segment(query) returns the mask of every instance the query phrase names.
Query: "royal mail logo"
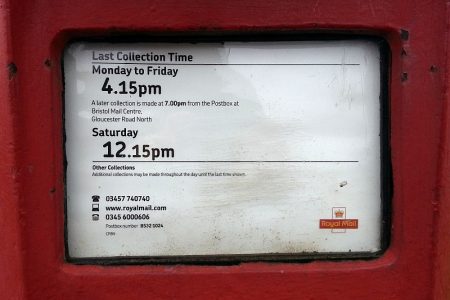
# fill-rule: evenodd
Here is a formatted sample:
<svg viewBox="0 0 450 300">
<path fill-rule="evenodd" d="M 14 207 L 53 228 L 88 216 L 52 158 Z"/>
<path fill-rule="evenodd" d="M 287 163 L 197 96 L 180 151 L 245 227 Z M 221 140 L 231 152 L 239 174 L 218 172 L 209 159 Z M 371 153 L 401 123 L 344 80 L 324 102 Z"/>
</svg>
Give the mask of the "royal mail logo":
<svg viewBox="0 0 450 300">
<path fill-rule="evenodd" d="M 319 229 L 331 229 L 333 233 L 345 233 L 347 229 L 358 229 L 358 219 L 346 219 L 346 207 L 332 207 L 332 219 L 320 219 Z"/>
<path fill-rule="evenodd" d="M 358 227 L 358 219 L 345 219 L 341 220 L 331 219 L 320 219 L 320 229 L 357 229 Z"/>
</svg>

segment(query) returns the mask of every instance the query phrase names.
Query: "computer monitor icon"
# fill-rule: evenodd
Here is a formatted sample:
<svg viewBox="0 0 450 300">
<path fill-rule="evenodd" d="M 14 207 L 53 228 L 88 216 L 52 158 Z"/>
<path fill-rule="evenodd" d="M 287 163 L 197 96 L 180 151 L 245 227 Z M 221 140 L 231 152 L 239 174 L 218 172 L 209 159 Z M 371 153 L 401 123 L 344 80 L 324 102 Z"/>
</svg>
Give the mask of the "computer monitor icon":
<svg viewBox="0 0 450 300">
<path fill-rule="evenodd" d="M 99 211 L 99 204 L 92 204 L 92 211 Z"/>
</svg>

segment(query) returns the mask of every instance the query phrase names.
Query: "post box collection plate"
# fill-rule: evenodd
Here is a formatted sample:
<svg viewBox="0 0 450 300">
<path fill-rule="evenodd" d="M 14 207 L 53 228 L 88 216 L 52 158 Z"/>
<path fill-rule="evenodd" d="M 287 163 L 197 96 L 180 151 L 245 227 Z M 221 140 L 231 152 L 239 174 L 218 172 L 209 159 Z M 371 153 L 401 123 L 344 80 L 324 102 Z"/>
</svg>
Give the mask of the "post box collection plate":
<svg viewBox="0 0 450 300">
<path fill-rule="evenodd" d="M 381 148 L 381 126 L 380 47 L 372 40 L 340 40 L 336 41 L 306 41 L 191 43 L 118 43 L 74 42 L 65 49 L 63 62 L 65 86 L 66 218 L 68 256 L 73 259 L 94 258 L 161 257 L 256 255 L 291 255 L 321 253 L 376 253 L 382 249 Z"/>
</svg>

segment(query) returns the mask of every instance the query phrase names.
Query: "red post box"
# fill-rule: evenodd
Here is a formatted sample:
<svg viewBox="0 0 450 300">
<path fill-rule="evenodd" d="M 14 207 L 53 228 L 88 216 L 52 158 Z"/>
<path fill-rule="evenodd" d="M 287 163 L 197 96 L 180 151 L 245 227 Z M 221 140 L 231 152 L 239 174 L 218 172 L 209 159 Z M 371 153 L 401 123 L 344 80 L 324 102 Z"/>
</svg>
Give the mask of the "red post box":
<svg viewBox="0 0 450 300">
<path fill-rule="evenodd" d="M 0 1 L 0 145 L 0 271 L 0 293 L 4 299 L 330 299 L 342 297 L 360 299 L 446 299 L 450 297 L 449 179 L 448 148 L 448 6 L 446 2 L 358 1 L 339 2 L 301 1 L 101 1 Z"/>
</svg>

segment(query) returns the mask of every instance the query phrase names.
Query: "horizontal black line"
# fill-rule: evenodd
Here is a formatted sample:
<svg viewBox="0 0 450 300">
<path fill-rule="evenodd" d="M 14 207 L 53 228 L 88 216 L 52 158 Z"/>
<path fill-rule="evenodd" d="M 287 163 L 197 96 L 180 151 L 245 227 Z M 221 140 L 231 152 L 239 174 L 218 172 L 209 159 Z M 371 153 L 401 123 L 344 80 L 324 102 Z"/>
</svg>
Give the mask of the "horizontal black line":
<svg viewBox="0 0 450 300">
<path fill-rule="evenodd" d="M 186 66 L 225 66 L 229 65 L 246 66 L 256 65 L 265 66 L 272 66 L 270 65 L 279 66 L 343 66 L 341 65 L 348 66 L 359 66 L 359 63 L 327 63 L 319 64 L 321 63 L 316 64 L 310 63 L 312 64 L 285 64 L 281 63 L 277 64 L 278 63 L 270 64 L 244 64 L 246 63 L 237 64 L 215 63 L 216 64 L 210 63 L 199 64 L 185 63 L 149 63 L 127 62 L 102 62 L 94 61 L 91 63 L 100 64 L 108 64 L 143 65 L 163 65 Z"/>
<path fill-rule="evenodd" d="M 155 161 L 150 160 L 142 161 L 117 160 L 105 161 L 98 161 L 92 161 L 95 163 L 136 163 L 140 162 L 151 163 L 357 163 L 360 161 L 346 160 L 335 160 L 337 161 L 329 160 L 325 160 L 321 161 L 317 160 L 310 160 L 290 161 L 266 161 L 262 160 L 242 161 L 200 161 L 202 160 L 196 161 L 159 161 L 155 160 Z"/>
</svg>

